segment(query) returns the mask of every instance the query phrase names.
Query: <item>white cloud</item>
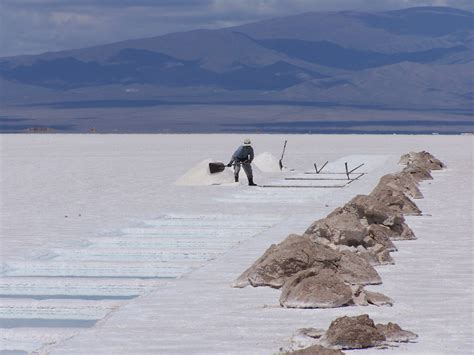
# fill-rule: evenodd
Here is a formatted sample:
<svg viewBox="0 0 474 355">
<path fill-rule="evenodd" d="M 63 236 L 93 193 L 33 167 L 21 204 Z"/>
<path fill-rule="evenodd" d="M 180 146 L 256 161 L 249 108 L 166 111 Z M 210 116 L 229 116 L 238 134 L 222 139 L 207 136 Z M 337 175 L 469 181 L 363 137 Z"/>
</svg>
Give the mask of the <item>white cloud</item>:
<svg viewBox="0 0 474 355">
<path fill-rule="evenodd" d="M 98 18 L 90 15 L 71 12 L 57 11 L 53 11 L 50 15 L 51 22 L 55 25 L 62 26 L 74 26 L 93 25 L 97 25 L 99 22 Z"/>
</svg>

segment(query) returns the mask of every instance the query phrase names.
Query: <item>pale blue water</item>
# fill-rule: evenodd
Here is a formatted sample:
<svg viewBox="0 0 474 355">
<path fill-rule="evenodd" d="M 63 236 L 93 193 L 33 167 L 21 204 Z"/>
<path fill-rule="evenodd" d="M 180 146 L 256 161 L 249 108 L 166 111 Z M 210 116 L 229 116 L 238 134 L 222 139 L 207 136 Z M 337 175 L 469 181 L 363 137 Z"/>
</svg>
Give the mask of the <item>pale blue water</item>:
<svg viewBox="0 0 474 355">
<path fill-rule="evenodd" d="M 92 327 L 98 320 L 90 320 L 68 319 L 40 319 L 36 318 L 28 319 L 18 319 L 2 318 L 0 321 L 0 328 L 8 329 L 15 328 L 21 328 L 25 327 L 30 328 L 84 328 Z"/>
</svg>

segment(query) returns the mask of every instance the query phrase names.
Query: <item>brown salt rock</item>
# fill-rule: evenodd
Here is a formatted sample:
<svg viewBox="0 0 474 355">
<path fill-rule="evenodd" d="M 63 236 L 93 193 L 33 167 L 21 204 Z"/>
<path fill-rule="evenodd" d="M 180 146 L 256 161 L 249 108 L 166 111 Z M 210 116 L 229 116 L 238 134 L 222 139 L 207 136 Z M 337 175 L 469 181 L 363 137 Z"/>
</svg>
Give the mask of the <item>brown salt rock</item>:
<svg viewBox="0 0 474 355">
<path fill-rule="evenodd" d="M 314 243 L 307 237 L 291 234 L 282 242 L 277 245 L 273 245 L 249 268 L 231 285 L 234 287 L 244 287 L 248 285 L 257 286 L 268 286 L 276 288 L 281 288 L 287 279 L 300 271 L 308 269 L 315 266 L 321 266 L 330 267 L 338 262 L 341 257 L 339 253 L 323 245 Z"/>
<path fill-rule="evenodd" d="M 380 182 L 369 195 L 369 196 L 374 198 L 384 205 L 399 213 L 406 215 L 421 215 L 422 213 L 416 204 L 408 197 L 402 192 L 398 190 L 395 190 Z"/>
<path fill-rule="evenodd" d="M 393 242 L 391 238 L 394 237 L 395 232 L 393 232 L 390 228 L 383 225 L 377 224 L 373 224 L 368 227 L 368 231 L 370 238 L 374 241 L 375 245 L 369 245 L 369 247 L 373 247 L 377 244 L 381 244 L 388 252 L 397 251 L 397 249 Z"/>
<path fill-rule="evenodd" d="M 384 335 L 376 328 L 374 323 L 367 314 L 358 316 L 352 317 L 345 316 L 338 318 L 332 322 L 329 328 L 322 339 L 322 345 L 343 349 L 359 349 L 372 347 L 381 345 L 386 339 Z"/>
<path fill-rule="evenodd" d="M 353 304 L 360 306 L 367 306 L 370 304 L 377 306 L 383 306 L 387 305 L 392 307 L 394 302 L 391 298 L 380 293 L 368 291 L 363 288 L 363 286 L 350 286 L 353 293 L 353 297 L 352 298 Z"/>
<path fill-rule="evenodd" d="M 396 264 L 391 256 L 390 251 L 380 244 L 376 244 L 372 247 L 366 248 L 362 247 L 358 247 L 356 252 L 358 256 L 362 257 L 365 261 L 371 265 L 391 265 Z"/>
<path fill-rule="evenodd" d="M 382 281 L 380 276 L 375 269 L 367 260 L 360 256 L 355 253 L 348 251 L 342 251 L 341 254 L 342 255 L 340 260 L 338 263 L 337 274 L 346 282 L 350 284 L 362 285 L 375 284 L 381 284 Z"/>
<path fill-rule="evenodd" d="M 376 253 L 375 255 L 377 262 L 378 265 L 393 265 L 396 263 L 395 262 L 391 256 L 389 251 L 385 249 L 381 251 Z"/>
<path fill-rule="evenodd" d="M 310 347 L 285 353 L 287 355 L 344 355 L 345 353 L 339 350 L 333 349 L 329 349 L 317 344 L 310 346 Z"/>
<path fill-rule="evenodd" d="M 352 293 L 351 289 L 335 271 L 320 266 L 300 272 L 288 279 L 282 289 L 282 293 L 280 297 L 280 305 L 287 308 L 332 308 L 347 305 L 352 301 Z"/>
<path fill-rule="evenodd" d="M 373 252 L 366 248 L 360 249 L 358 248 L 356 252 L 358 256 L 362 257 L 367 263 L 373 266 L 375 266 L 380 265 L 376 253 Z"/>
<path fill-rule="evenodd" d="M 391 227 L 389 228 L 394 232 L 391 236 L 391 239 L 396 241 L 397 240 L 413 240 L 417 239 L 410 227 L 404 222 L 402 224 L 398 224 Z"/>
<path fill-rule="evenodd" d="M 366 220 L 367 225 L 376 224 L 381 224 L 389 227 L 403 222 L 404 218 L 402 214 L 395 211 L 384 205 L 378 200 L 370 196 L 364 195 L 357 195 L 343 207 L 343 210 L 356 214 L 360 220 Z"/>
<path fill-rule="evenodd" d="M 414 165 L 407 165 L 402 171 L 402 173 L 408 174 L 418 183 L 424 180 L 432 180 L 433 178 L 429 170 L 423 167 L 418 166 Z"/>
<path fill-rule="evenodd" d="M 305 235 L 308 235 L 314 242 L 319 238 L 323 238 L 336 245 L 348 245 L 346 246 L 360 245 L 367 234 L 367 230 L 361 223 L 357 216 L 351 213 L 342 213 L 336 214 L 332 213 L 328 217 L 316 221 L 305 231 Z"/>
<path fill-rule="evenodd" d="M 413 332 L 407 331 L 402 329 L 398 324 L 389 322 L 388 324 L 377 324 L 376 327 L 378 331 L 382 333 L 385 337 L 387 341 L 392 342 L 409 342 L 415 340 L 419 336 Z"/>
<path fill-rule="evenodd" d="M 363 293 L 364 290 L 362 286 L 351 286 L 352 292 L 353 292 L 352 301 L 353 304 L 359 306 L 368 306 L 369 304 L 367 300 L 367 298 L 364 292 Z"/>
<path fill-rule="evenodd" d="M 377 306 L 385 306 L 383 305 L 393 306 L 394 302 L 391 298 L 381 293 L 364 290 L 363 292 L 364 292 L 366 299 L 368 303 Z"/>
<path fill-rule="evenodd" d="M 422 151 L 420 152 L 411 152 L 407 154 L 401 156 L 399 164 L 406 165 L 412 165 L 424 168 L 428 170 L 440 170 L 445 168 L 445 164 L 435 157 L 430 153 L 426 151 Z"/>
<path fill-rule="evenodd" d="M 410 197 L 415 199 L 419 199 L 423 198 L 423 195 L 418 187 L 417 182 L 408 174 L 396 173 L 398 174 L 388 174 L 381 177 L 379 184 L 385 185 L 393 190 L 399 191 L 404 193 Z"/>
<path fill-rule="evenodd" d="M 357 214 L 360 219 L 364 221 L 367 225 L 378 224 L 388 227 L 392 232 L 390 236 L 393 240 L 403 240 L 416 239 L 412 231 L 405 222 L 405 220 L 402 214 L 382 204 L 379 200 L 372 196 L 358 195 L 349 202 L 341 209 L 337 209 L 332 213 L 338 213 L 351 212 Z"/>
<path fill-rule="evenodd" d="M 324 219 L 314 222 L 305 232 L 313 242 L 325 244 L 334 249 L 341 251 L 348 249 L 361 255 L 364 260 L 368 261 L 368 265 L 393 264 L 393 260 L 390 256 L 390 251 L 397 250 L 390 239 L 390 235 L 395 239 L 408 239 L 413 236 L 409 234 L 410 230 L 404 222 L 404 218 L 402 214 L 381 204 L 378 200 L 370 196 L 358 195 L 344 206 L 336 209 Z M 368 228 L 363 225 L 368 225 Z"/>
<path fill-rule="evenodd" d="M 308 235 L 310 239 L 317 243 L 322 243 L 328 245 L 362 246 L 369 247 L 377 243 L 385 244 L 377 240 L 370 240 L 375 236 L 370 234 L 366 226 L 377 224 L 390 228 L 390 237 L 395 240 L 399 240 L 416 239 L 413 233 L 406 223 L 402 213 L 396 209 L 385 205 L 377 197 L 362 195 L 358 195 L 342 207 L 337 208 L 325 218 L 315 222 L 305 231 L 305 235 Z M 393 244 L 388 247 L 393 249 Z"/>
</svg>

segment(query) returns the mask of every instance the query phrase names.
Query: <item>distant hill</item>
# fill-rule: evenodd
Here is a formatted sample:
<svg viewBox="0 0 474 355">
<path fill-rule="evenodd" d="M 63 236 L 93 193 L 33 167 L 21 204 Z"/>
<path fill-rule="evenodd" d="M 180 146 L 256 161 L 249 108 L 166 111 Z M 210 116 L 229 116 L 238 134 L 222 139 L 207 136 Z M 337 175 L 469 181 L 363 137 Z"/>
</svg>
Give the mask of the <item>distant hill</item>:
<svg viewBox="0 0 474 355">
<path fill-rule="evenodd" d="M 458 115 L 471 115 L 473 106 L 474 40 L 474 13 L 443 7 L 422 7 L 378 13 L 346 12 L 308 13 L 216 30 L 195 30 L 80 49 L 32 55 L 0 58 L 1 107 L 9 107 L 8 114 L 15 113 L 12 107 L 47 107 L 89 108 L 106 107 L 141 107 L 140 102 L 163 101 L 168 103 L 203 104 L 274 105 L 280 104 L 367 108 L 390 110 L 439 110 Z M 8 118 L 4 117 L 0 122 L 8 123 Z"/>
</svg>

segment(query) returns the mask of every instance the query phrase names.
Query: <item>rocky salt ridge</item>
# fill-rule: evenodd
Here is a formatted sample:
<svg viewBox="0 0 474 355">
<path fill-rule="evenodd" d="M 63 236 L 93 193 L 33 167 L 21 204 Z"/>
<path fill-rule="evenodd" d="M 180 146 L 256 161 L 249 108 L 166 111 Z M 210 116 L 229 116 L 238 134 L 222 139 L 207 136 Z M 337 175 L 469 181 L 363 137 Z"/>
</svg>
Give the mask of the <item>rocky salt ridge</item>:
<svg viewBox="0 0 474 355">
<path fill-rule="evenodd" d="M 431 170 L 441 170 L 446 166 L 427 151 L 417 152 L 411 152 L 402 156 L 399 163 L 406 166 L 401 172 L 385 175 L 369 195 L 358 195 L 342 207 L 337 208 L 325 218 L 316 221 L 301 235 L 292 234 L 279 244 L 273 245 L 248 269 L 233 283 L 233 287 L 260 286 L 268 286 L 282 290 L 280 298 L 280 306 L 288 308 L 327 308 L 357 305 L 393 305 L 393 300 L 383 294 L 364 290 L 365 285 L 382 283 L 381 279 L 373 265 L 390 264 L 394 263 L 390 253 L 397 250 L 392 240 L 411 240 L 417 238 L 405 221 L 404 215 L 421 215 L 422 212 L 411 199 L 424 198 L 418 187 L 419 181 L 432 179 Z M 340 349 L 356 349 L 381 346 L 399 342 L 408 342 L 417 338 L 416 334 L 404 330 L 397 324 L 392 323 L 375 325 L 368 315 L 352 317 L 341 317 L 334 320 L 326 332 L 310 328 L 298 330 L 289 349 L 295 354 L 338 354 Z"/>
</svg>

